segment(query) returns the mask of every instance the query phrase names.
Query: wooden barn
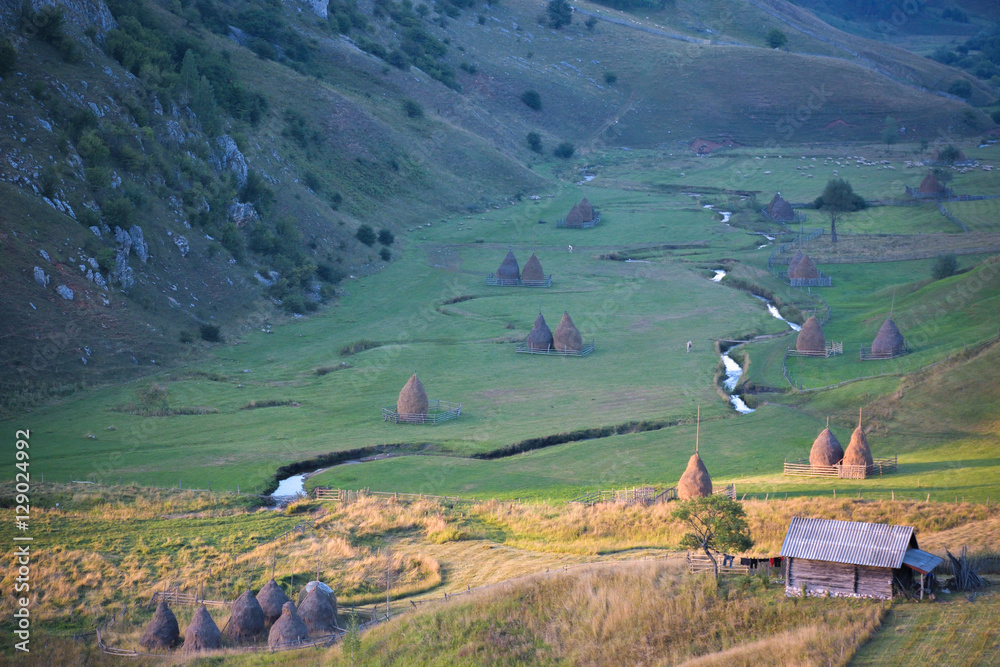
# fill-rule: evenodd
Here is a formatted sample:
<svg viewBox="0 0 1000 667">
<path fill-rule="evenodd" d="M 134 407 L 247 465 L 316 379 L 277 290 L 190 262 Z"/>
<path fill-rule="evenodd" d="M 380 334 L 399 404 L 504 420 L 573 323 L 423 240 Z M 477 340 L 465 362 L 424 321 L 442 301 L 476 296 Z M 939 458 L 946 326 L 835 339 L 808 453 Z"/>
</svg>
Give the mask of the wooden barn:
<svg viewBox="0 0 1000 667">
<path fill-rule="evenodd" d="M 883 524 L 793 517 L 781 550 L 785 567 L 786 597 L 800 595 L 889 599 L 899 587 L 910 588 L 919 580 L 921 598 L 926 575 L 942 562 L 941 558 L 919 549 L 912 527 Z"/>
</svg>

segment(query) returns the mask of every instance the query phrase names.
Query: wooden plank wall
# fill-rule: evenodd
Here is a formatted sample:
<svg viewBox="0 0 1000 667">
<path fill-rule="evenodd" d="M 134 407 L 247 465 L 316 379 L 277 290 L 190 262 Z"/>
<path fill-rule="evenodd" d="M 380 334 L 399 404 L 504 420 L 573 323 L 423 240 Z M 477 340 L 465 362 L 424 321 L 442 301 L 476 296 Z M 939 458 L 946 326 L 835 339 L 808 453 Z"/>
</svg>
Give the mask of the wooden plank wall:
<svg viewBox="0 0 1000 667">
<path fill-rule="evenodd" d="M 786 595 L 801 596 L 804 584 L 806 595 L 823 596 L 880 598 L 887 599 L 892 598 L 892 569 L 796 558 L 788 558 L 786 568 Z"/>
</svg>

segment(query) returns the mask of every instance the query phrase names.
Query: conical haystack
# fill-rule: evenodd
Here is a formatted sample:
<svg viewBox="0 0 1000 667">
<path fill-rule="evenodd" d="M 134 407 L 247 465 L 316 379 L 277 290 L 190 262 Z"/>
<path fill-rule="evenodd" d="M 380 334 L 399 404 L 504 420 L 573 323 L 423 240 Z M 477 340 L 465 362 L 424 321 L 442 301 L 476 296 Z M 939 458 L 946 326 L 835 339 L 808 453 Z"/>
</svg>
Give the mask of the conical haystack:
<svg viewBox="0 0 1000 667">
<path fill-rule="evenodd" d="M 148 649 L 171 649 L 179 640 L 180 634 L 177 619 L 165 601 L 160 600 L 153 617 L 139 641 L 141 646 Z"/>
<path fill-rule="evenodd" d="M 859 424 L 852 434 L 849 444 L 844 454 L 843 461 L 843 466 L 869 466 L 873 465 L 873 460 L 869 446 L 859 417 Z"/>
<path fill-rule="evenodd" d="M 815 439 L 811 449 L 809 458 L 811 466 L 833 466 L 839 464 L 844 457 L 844 452 L 839 442 L 827 426 Z"/>
<path fill-rule="evenodd" d="M 187 652 L 218 649 L 221 645 L 221 632 L 205 606 L 201 605 L 195 612 L 191 622 L 186 629 L 183 649 Z"/>
<path fill-rule="evenodd" d="M 905 343 L 903 336 L 890 316 L 883 324 L 879 330 L 871 346 L 872 355 L 896 355 L 903 351 Z"/>
<path fill-rule="evenodd" d="M 803 325 L 796 339 L 796 351 L 801 352 L 825 353 L 826 349 L 825 337 L 821 326 L 815 316 L 810 316 Z"/>
<path fill-rule="evenodd" d="M 515 256 L 511 250 L 507 254 L 499 267 L 496 274 L 498 279 L 515 281 L 521 278 L 520 268 Z"/>
<path fill-rule="evenodd" d="M 225 628 L 225 638 L 232 642 L 239 642 L 252 640 L 265 634 L 265 613 L 252 591 L 248 589 L 233 603 L 229 621 Z"/>
<path fill-rule="evenodd" d="M 594 218 L 594 210 L 592 206 L 586 198 L 583 198 L 579 204 L 579 209 L 584 222 L 591 222 Z"/>
<path fill-rule="evenodd" d="M 415 372 L 402 389 L 399 395 L 397 403 L 397 411 L 399 414 L 426 415 L 429 408 L 429 401 L 425 390 Z"/>
<path fill-rule="evenodd" d="M 930 171 L 922 181 L 919 187 L 919 191 L 924 194 L 936 195 L 945 193 L 945 188 L 939 181 L 934 171 Z"/>
<path fill-rule="evenodd" d="M 568 351 L 577 352 L 581 351 L 583 346 L 582 337 L 567 312 L 565 312 L 554 333 L 553 339 L 555 349 L 561 351 Z"/>
<path fill-rule="evenodd" d="M 534 350 L 546 350 L 551 349 L 554 345 L 554 341 L 552 333 L 545 321 L 543 316 L 540 312 L 530 332 L 527 337 L 526 342 L 529 349 Z"/>
<path fill-rule="evenodd" d="M 795 219 L 794 211 L 789 203 L 783 199 L 780 193 L 776 193 L 767 208 L 768 213 L 772 220 L 779 222 L 789 222 Z"/>
<path fill-rule="evenodd" d="M 795 269 L 804 256 L 804 253 L 800 250 L 795 254 L 790 261 L 787 273 L 789 279 L 793 279 Z"/>
<path fill-rule="evenodd" d="M 336 599 L 332 593 L 328 593 L 317 587 L 306 595 L 299 607 L 299 613 L 300 617 L 307 627 L 309 633 L 314 636 L 321 636 L 331 634 L 335 629 L 337 620 L 336 616 L 337 612 Z"/>
<path fill-rule="evenodd" d="M 690 458 L 686 469 L 678 483 L 677 490 L 679 499 L 684 500 L 708 496 L 712 495 L 712 482 L 706 467 L 697 452 Z"/>
<path fill-rule="evenodd" d="M 576 204 L 571 209 L 566 218 L 564 223 L 566 227 L 582 227 L 583 222 L 585 221 L 583 213 L 580 209 L 580 205 Z"/>
<path fill-rule="evenodd" d="M 290 601 L 283 604 L 281 616 L 271 627 L 268 637 L 268 645 L 269 649 L 279 648 L 283 645 L 288 645 L 308 639 L 308 628 L 298 613 L 295 604 Z"/>
<path fill-rule="evenodd" d="M 301 616 L 301 607 L 308 594 L 318 587 L 321 591 L 331 597 L 335 605 L 336 599 L 333 590 L 329 585 L 317 580 L 312 580 L 305 585 L 299 592 L 296 602 L 297 607 Z"/>
<path fill-rule="evenodd" d="M 268 625 L 274 623 L 281 615 L 283 605 L 290 600 L 283 589 L 278 585 L 274 579 L 270 579 L 258 593 L 256 597 L 257 602 L 259 603 L 264 614 L 265 621 Z"/>
<path fill-rule="evenodd" d="M 817 268 L 809 256 L 804 254 L 800 260 L 795 266 L 794 270 L 790 271 L 790 279 L 810 280 L 818 279 L 820 274 Z"/>
<path fill-rule="evenodd" d="M 545 276 L 539 260 L 534 252 L 526 262 L 521 272 L 521 279 L 525 281 L 540 281 L 545 280 Z"/>
</svg>

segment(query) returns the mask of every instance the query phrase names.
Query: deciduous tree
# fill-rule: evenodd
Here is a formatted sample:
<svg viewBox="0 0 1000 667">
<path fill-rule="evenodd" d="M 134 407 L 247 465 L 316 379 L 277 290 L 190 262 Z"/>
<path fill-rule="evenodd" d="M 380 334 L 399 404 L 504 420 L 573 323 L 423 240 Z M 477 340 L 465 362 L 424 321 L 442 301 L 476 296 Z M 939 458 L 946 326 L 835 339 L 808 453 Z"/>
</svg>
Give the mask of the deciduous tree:
<svg viewBox="0 0 1000 667">
<path fill-rule="evenodd" d="M 711 495 L 682 502 L 672 513 L 673 518 L 683 523 L 688 530 L 681 541 L 681 546 L 702 549 L 712 562 L 716 579 L 719 565 L 712 553 L 722 551 L 745 552 L 753 546 L 744 510 L 740 504 L 723 495 Z"/>
</svg>

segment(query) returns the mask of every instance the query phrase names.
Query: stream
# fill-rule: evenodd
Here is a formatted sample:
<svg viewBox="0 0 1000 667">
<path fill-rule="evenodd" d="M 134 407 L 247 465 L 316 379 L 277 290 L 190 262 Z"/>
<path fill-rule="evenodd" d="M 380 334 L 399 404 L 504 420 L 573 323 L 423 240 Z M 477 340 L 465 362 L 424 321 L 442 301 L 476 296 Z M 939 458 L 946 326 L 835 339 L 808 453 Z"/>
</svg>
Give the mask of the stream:
<svg viewBox="0 0 1000 667">
<path fill-rule="evenodd" d="M 312 472 L 294 475 L 279 481 L 278 488 L 269 496 L 280 506 L 306 494 L 304 488 L 304 482 L 307 477 L 323 471 L 327 468 L 323 468 Z"/>
<path fill-rule="evenodd" d="M 773 317 L 786 323 L 793 331 L 801 331 L 801 326 L 795 323 L 790 322 L 783 318 L 778 310 L 770 300 L 759 295 L 753 294 L 754 298 L 757 298 L 765 303 L 768 311 Z"/>
</svg>

